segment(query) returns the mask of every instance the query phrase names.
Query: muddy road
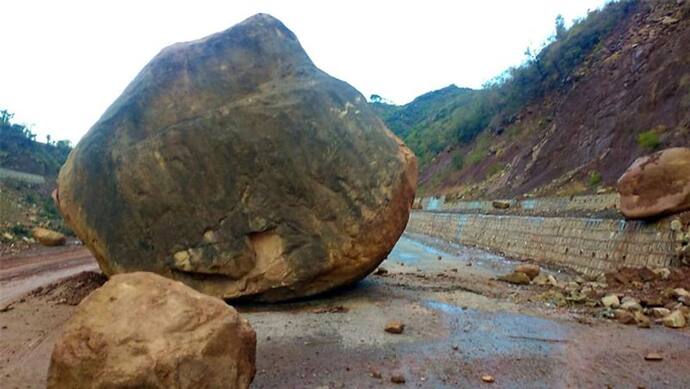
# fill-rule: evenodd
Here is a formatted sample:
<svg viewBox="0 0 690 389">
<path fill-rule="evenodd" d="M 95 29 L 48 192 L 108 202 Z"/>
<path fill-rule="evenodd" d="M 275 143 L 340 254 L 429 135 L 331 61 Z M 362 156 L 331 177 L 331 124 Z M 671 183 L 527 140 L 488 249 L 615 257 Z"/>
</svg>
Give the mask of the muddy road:
<svg viewBox="0 0 690 389">
<path fill-rule="evenodd" d="M 273 305 L 245 304 L 235 306 L 251 323 L 257 333 L 257 372 L 253 388 L 281 388 L 458 387 L 537 388 L 608 387 L 685 388 L 690 379 L 690 331 L 655 327 L 648 329 L 625 326 L 537 303 L 525 303 L 524 296 L 532 287 L 517 287 L 493 280 L 495 276 L 509 271 L 516 263 L 480 250 L 443 245 L 417 236 L 404 236 L 382 266 L 389 272 L 370 276 L 356 285 L 313 299 Z M 19 297 L 25 291 L 96 264 L 83 249 L 73 247 L 0 261 L 0 292 L 4 301 L 15 301 L 11 309 L 0 314 L 0 374 L 5 388 L 43 387 L 51 349 L 60 328 L 75 309 L 60 298 L 65 288 L 79 287 L 85 283 L 67 280 L 52 292 Z M 383 329 L 388 320 L 400 320 L 406 325 L 403 334 L 388 334 Z M 664 360 L 654 362 L 643 359 L 650 351 L 662 354 Z M 482 382 L 481 375 L 491 375 L 496 381 L 491 384 Z M 404 377 L 405 384 L 392 384 L 392 376 Z M 555 276 L 562 278 L 569 275 L 552 271 Z"/>
<path fill-rule="evenodd" d="M 70 242 L 69 246 L 54 248 L 36 246 L 26 252 L 13 256 L 0 259 L 0 307 L 4 306 L 37 287 L 43 286 L 83 271 L 97 271 L 98 267 L 96 261 L 88 250 L 82 246 Z"/>
</svg>

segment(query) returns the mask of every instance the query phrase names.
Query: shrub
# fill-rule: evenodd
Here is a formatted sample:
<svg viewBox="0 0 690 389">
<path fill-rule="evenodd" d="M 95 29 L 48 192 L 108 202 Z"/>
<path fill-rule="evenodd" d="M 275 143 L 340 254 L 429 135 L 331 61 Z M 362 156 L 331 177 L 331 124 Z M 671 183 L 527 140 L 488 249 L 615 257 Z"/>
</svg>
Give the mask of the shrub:
<svg viewBox="0 0 690 389">
<path fill-rule="evenodd" d="M 501 172 L 505 169 L 505 165 L 500 163 L 495 163 L 488 168 L 487 173 L 487 177 L 490 177 L 495 175 Z"/>
<path fill-rule="evenodd" d="M 453 156 L 452 160 L 452 164 L 453 168 L 457 170 L 461 170 L 463 168 L 464 164 L 464 160 L 463 155 L 458 153 Z"/>
<path fill-rule="evenodd" d="M 657 134 L 652 130 L 643 132 L 638 135 L 637 140 L 638 145 L 643 148 L 649 150 L 653 150 L 657 148 L 661 143 L 659 139 Z"/>
<path fill-rule="evenodd" d="M 602 182 L 602 178 L 601 174 L 597 171 L 592 171 L 589 176 L 588 183 L 590 187 L 594 187 L 598 185 Z"/>
</svg>

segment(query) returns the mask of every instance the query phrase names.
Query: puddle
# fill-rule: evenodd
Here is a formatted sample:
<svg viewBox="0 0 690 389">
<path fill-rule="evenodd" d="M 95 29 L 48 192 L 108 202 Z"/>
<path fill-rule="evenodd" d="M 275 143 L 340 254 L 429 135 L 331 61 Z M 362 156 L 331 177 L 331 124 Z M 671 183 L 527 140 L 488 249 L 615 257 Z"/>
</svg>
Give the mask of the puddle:
<svg viewBox="0 0 690 389">
<path fill-rule="evenodd" d="M 554 321 L 531 316 L 506 312 L 489 312 L 466 308 L 431 300 L 425 300 L 423 304 L 432 309 L 442 312 L 446 317 L 450 330 L 450 335 L 447 341 L 457 346 L 459 350 L 472 353 L 473 357 L 480 358 L 504 355 L 526 354 L 550 354 L 559 350 L 568 342 L 569 330 L 559 323 Z"/>
</svg>

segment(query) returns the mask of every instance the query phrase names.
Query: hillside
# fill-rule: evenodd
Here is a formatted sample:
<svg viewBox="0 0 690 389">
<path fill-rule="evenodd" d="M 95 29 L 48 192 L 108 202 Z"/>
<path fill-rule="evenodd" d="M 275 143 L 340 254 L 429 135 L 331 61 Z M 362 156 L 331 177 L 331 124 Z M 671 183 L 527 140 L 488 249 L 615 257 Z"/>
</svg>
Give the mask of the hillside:
<svg viewBox="0 0 690 389">
<path fill-rule="evenodd" d="M 0 167 L 35 174 L 55 177 L 71 149 L 69 141 L 62 140 L 52 143 L 43 143 L 35 141 L 36 137 L 27 126 L 12 122 L 13 115 L 6 110 L 0 109 Z"/>
<path fill-rule="evenodd" d="M 466 198 L 564 195 L 605 190 L 613 184 L 634 159 L 655 149 L 690 144 L 690 55 L 690 2 L 633 0 L 611 3 L 602 10 L 593 12 L 566 31 L 557 25 L 557 33 L 548 45 L 518 68 L 511 68 L 480 92 L 453 87 L 425 95 L 404 106 L 390 106 L 374 103 L 383 120 L 413 148 L 420 158 L 421 166 L 420 194 L 438 194 Z"/>
<path fill-rule="evenodd" d="M 30 232 L 33 227 L 41 226 L 70 233 L 59 214 L 51 197 L 51 193 L 55 186 L 55 178 L 71 149 L 68 141 L 61 141 L 48 144 L 37 142 L 33 133 L 26 126 L 12 121 L 12 114 L 0 108 L 0 255 L 12 253 L 31 243 Z"/>
</svg>

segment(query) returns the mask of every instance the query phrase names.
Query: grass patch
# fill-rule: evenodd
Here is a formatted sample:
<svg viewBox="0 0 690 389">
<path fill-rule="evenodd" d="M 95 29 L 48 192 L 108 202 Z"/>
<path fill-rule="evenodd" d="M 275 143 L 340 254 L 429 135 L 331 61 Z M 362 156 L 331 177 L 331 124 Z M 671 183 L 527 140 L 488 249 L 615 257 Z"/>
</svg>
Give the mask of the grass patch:
<svg viewBox="0 0 690 389">
<path fill-rule="evenodd" d="M 658 148 L 661 143 L 658 136 L 656 132 L 652 130 L 651 130 L 640 133 L 637 138 L 637 142 L 639 146 L 650 151 Z"/>
<path fill-rule="evenodd" d="M 599 185 L 602 181 L 602 177 L 600 173 L 597 171 L 592 171 L 589 176 L 588 181 L 588 185 L 591 187 L 595 187 Z"/>
</svg>

